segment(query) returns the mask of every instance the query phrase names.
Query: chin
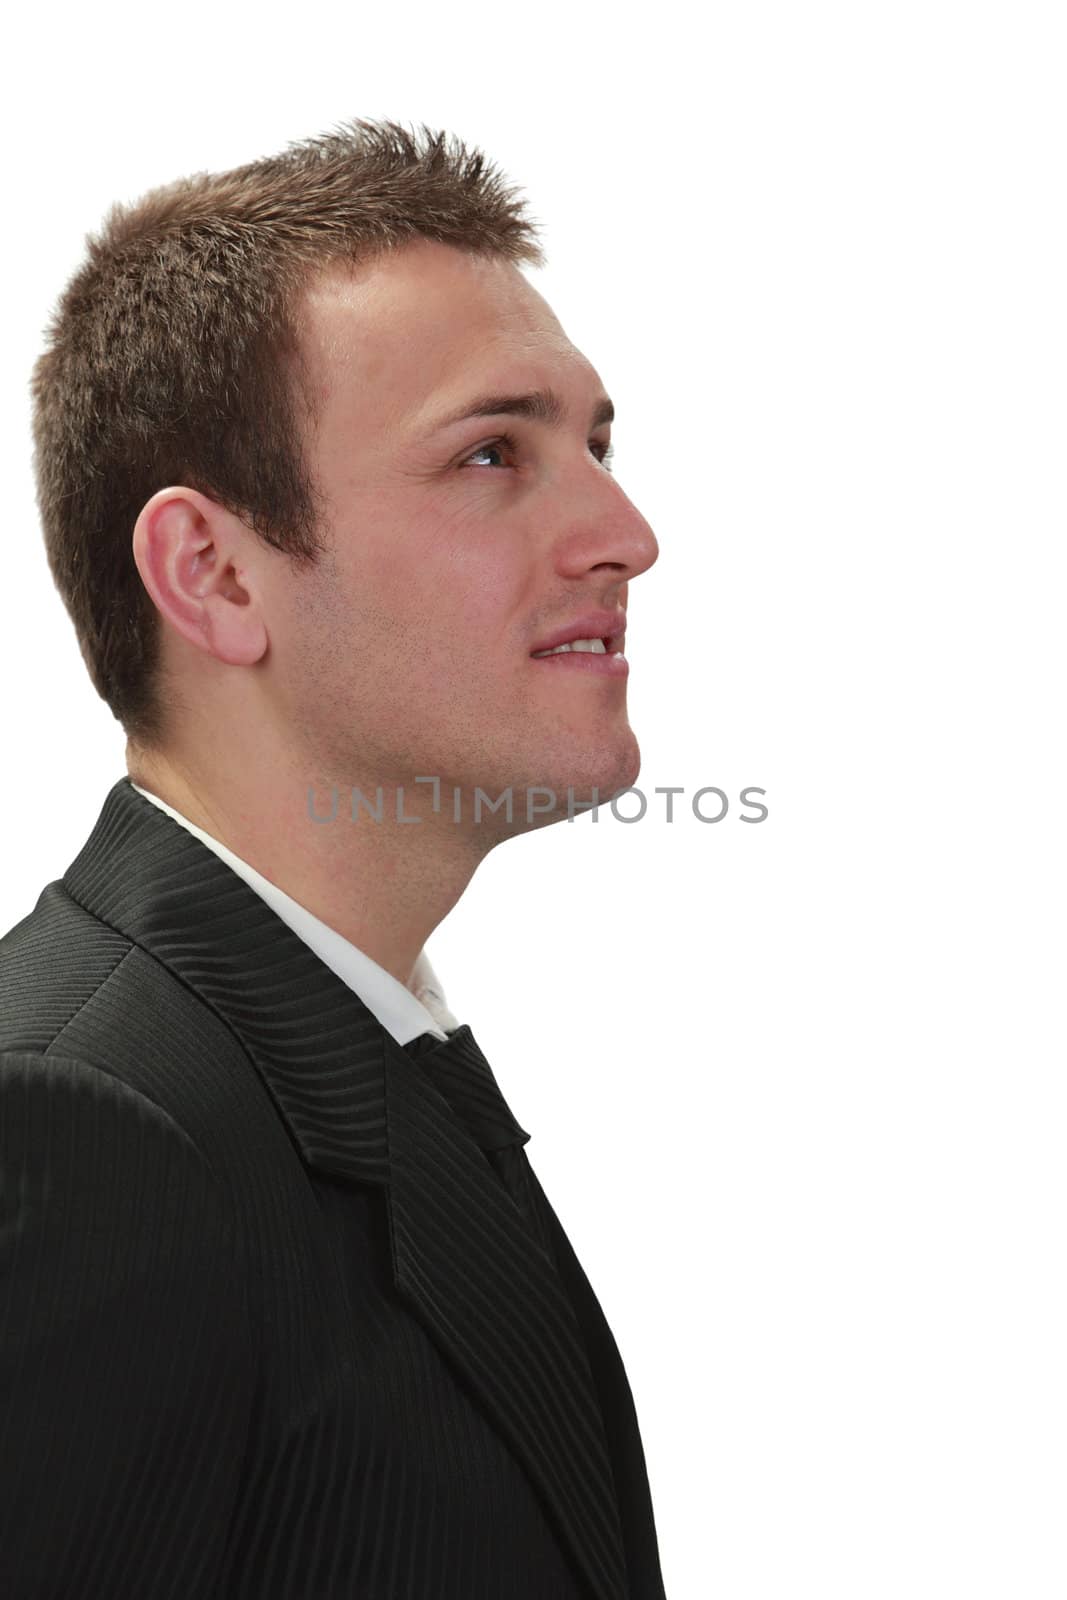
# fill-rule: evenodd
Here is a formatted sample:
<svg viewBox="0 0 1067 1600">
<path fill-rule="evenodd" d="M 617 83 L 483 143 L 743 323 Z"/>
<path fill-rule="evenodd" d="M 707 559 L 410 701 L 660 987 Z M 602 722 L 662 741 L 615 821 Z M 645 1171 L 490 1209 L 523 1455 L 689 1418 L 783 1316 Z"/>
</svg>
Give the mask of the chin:
<svg viewBox="0 0 1067 1600">
<path fill-rule="evenodd" d="M 595 797 L 597 805 L 604 806 L 635 783 L 641 764 L 640 750 L 634 733 L 629 728 L 609 741 L 559 744 L 537 750 L 528 746 L 508 759 L 480 767 L 463 781 L 456 776 L 446 781 L 457 783 L 471 796 L 476 785 L 493 798 L 510 788 L 513 795 L 513 815 L 510 824 L 495 824 L 486 819 L 485 827 L 497 839 L 539 828 L 567 819 L 569 805 L 579 814 L 591 806 Z M 527 815 L 526 792 L 547 790 L 555 796 L 555 806 L 549 811 L 540 811 L 541 795 L 534 797 L 539 810 L 532 816 Z"/>
<path fill-rule="evenodd" d="M 592 800 L 595 788 L 599 805 L 603 805 L 635 784 L 641 765 L 640 749 L 635 736 L 629 731 L 626 738 L 616 741 L 610 749 L 586 748 L 570 762 L 554 762 L 555 777 L 544 781 L 558 793 L 558 807 L 566 811 L 568 787 L 573 790 L 575 803 Z"/>
</svg>

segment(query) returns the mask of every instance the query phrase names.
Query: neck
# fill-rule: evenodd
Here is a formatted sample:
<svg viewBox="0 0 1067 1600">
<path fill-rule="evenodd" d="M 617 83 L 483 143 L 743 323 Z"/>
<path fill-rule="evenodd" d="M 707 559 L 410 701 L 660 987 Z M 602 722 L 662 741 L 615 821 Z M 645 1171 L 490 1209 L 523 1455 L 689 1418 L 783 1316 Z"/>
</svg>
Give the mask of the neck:
<svg viewBox="0 0 1067 1600">
<path fill-rule="evenodd" d="M 357 777 L 309 792 L 307 780 L 285 770 L 265 780 L 260 772 L 220 771 L 216 760 L 208 768 L 188 759 L 140 752 L 127 745 L 127 767 L 130 778 L 222 844 L 406 985 L 424 943 L 460 898 L 490 844 L 487 829 L 477 837 L 453 824 L 446 799 L 436 815 L 426 786 L 404 786 L 402 814 L 419 816 L 420 822 L 397 823 L 396 785 L 382 784 L 382 820 L 378 823 L 362 806 L 352 821 L 352 789 L 358 789 L 372 805 L 377 800 L 378 780 Z"/>
</svg>

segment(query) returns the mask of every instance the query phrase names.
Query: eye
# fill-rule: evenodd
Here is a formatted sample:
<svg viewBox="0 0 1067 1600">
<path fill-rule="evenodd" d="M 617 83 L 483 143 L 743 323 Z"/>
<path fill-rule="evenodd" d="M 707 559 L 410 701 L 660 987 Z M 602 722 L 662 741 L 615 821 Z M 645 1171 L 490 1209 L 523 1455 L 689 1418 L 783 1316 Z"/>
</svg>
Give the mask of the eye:
<svg viewBox="0 0 1067 1600">
<path fill-rule="evenodd" d="M 492 453 L 507 453 L 513 455 L 518 454 L 518 446 L 512 435 L 504 434 L 480 446 L 467 457 L 461 465 L 468 465 L 477 457 Z M 611 442 L 597 441 L 590 441 L 590 448 L 596 453 L 596 458 L 610 473 L 612 469 L 610 463 L 614 453 L 614 447 Z"/>
</svg>

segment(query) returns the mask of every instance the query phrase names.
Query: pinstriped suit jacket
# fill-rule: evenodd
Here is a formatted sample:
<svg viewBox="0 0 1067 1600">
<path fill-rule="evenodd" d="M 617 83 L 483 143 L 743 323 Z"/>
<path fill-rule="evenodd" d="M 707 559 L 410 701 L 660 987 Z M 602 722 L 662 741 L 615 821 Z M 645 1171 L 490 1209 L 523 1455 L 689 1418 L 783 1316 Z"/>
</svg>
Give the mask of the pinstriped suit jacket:
<svg viewBox="0 0 1067 1600">
<path fill-rule="evenodd" d="M 656 1534 L 638 1425 L 623 1365 L 597 1300 L 531 1167 L 541 1237 L 536 1239 L 463 1120 L 361 1002 L 227 865 L 121 778 L 82 852 L 0 945 L 0 1591 L 6 1597 L 135 1600 L 663 1600 Z"/>
</svg>

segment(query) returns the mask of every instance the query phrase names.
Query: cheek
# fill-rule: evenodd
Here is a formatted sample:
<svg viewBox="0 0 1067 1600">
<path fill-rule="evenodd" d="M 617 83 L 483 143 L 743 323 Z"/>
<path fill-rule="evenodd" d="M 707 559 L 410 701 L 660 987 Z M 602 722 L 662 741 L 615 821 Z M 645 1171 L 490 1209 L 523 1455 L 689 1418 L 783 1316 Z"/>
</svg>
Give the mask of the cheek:
<svg viewBox="0 0 1067 1600">
<path fill-rule="evenodd" d="M 377 580 L 390 598 L 408 614 L 417 612 L 430 637 L 463 635 L 466 641 L 483 637 L 487 645 L 514 624 L 516 613 L 521 612 L 524 595 L 529 582 L 528 563 L 522 555 L 523 543 L 501 526 L 492 529 L 477 523 L 462 525 L 446 522 L 422 533 L 413 555 L 409 548 L 400 566 L 381 565 Z"/>
<path fill-rule="evenodd" d="M 453 683 L 464 662 L 499 653 L 505 639 L 509 648 L 534 606 L 533 537 L 486 504 L 436 505 L 430 513 L 387 495 L 376 501 L 372 496 L 348 517 L 337 547 L 341 552 L 333 593 L 325 607 L 364 664 L 371 652 L 404 652 L 412 674 L 445 673 Z"/>
</svg>

